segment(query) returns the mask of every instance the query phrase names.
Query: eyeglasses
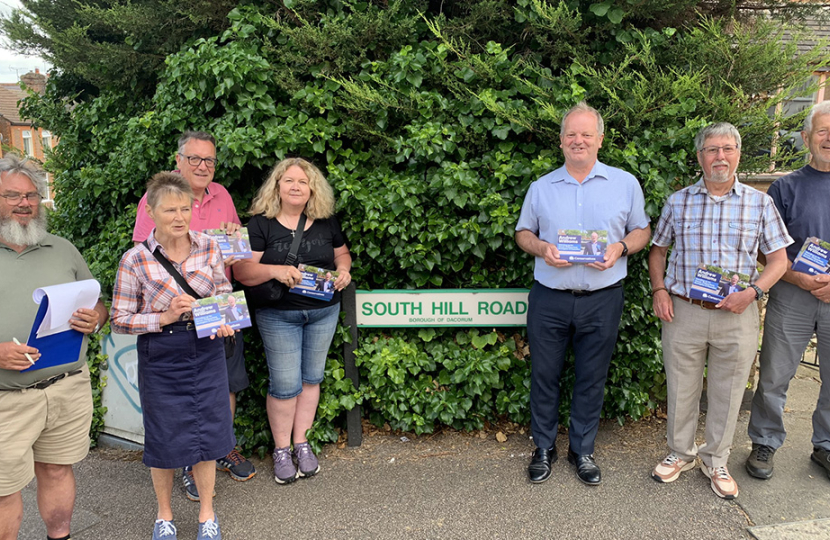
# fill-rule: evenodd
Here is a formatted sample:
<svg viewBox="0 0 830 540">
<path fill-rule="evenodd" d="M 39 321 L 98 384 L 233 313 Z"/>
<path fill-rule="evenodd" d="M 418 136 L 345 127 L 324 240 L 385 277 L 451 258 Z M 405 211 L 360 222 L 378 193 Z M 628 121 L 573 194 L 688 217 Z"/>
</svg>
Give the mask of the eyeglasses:
<svg viewBox="0 0 830 540">
<path fill-rule="evenodd" d="M 36 192 L 32 192 L 24 194 L 13 192 L 12 193 L 0 194 L 0 198 L 1 197 L 5 198 L 8 204 L 13 205 L 18 205 L 24 198 L 27 199 L 30 204 L 39 204 L 43 198 L 40 194 Z"/>
<path fill-rule="evenodd" d="M 701 152 L 708 156 L 715 156 L 722 150 L 725 156 L 729 156 L 734 155 L 737 151 L 739 147 L 736 145 L 726 145 L 722 146 L 711 146 L 702 148 L 700 151 Z"/>
<path fill-rule="evenodd" d="M 190 156 L 179 153 L 179 155 L 187 159 L 188 164 L 193 167 L 196 168 L 200 166 L 203 161 L 208 169 L 214 169 L 218 162 L 217 158 L 204 158 L 196 156 Z"/>
</svg>

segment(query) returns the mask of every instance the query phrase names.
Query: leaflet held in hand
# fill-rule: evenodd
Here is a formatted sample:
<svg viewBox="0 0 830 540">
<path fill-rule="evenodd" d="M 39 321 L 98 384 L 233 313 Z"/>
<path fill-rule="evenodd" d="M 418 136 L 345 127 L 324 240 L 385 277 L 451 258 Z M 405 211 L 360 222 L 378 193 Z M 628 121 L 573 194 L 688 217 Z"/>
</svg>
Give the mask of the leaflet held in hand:
<svg viewBox="0 0 830 540">
<path fill-rule="evenodd" d="M 745 290 L 748 285 L 749 276 L 730 271 L 714 265 L 710 265 L 697 269 L 689 294 L 689 298 L 709 302 L 718 303 L 731 293 Z"/>
<path fill-rule="evenodd" d="M 320 268 L 303 264 L 299 264 L 298 269 L 302 274 L 302 279 L 300 283 L 289 289 L 289 292 L 325 301 L 330 301 L 334 293 L 334 283 L 339 274 L 337 271 Z"/>
<path fill-rule="evenodd" d="M 811 237 L 807 239 L 793 262 L 792 270 L 812 275 L 830 274 L 830 243 L 822 240 L 816 237 Z"/>
<path fill-rule="evenodd" d="M 558 231 L 557 244 L 560 258 L 572 263 L 585 264 L 604 261 L 605 250 L 608 243 L 608 234 L 607 230 L 589 230 L 561 229 Z"/>
<path fill-rule="evenodd" d="M 245 296 L 243 291 L 239 291 L 200 299 L 193 303 L 193 319 L 196 326 L 197 335 L 199 338 L 208 337 L 216 333 L 221 325 L 225 324 L 236 330 L 251 327 L 252 323 Z"/>
<path fill-rule="evenodd" d="M 252 258 L 252 253 L 247 228 L 241 228 L 232 234 L 227 234 L 224 229 L 207 229 L 203 231 L 219 243 L 219 246 L 222 253 L 222 257 L 226 259 L 232 256 L 236 259 L 248 259 Z"/>
</svg>

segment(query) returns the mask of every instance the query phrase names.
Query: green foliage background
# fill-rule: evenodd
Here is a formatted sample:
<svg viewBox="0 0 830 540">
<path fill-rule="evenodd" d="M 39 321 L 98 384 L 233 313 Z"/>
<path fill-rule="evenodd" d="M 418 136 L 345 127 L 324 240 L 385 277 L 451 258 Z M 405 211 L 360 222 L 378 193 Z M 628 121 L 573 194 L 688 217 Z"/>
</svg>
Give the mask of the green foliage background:
<svg viewBox="0 0 830 540">
<path fill-rule="evenodd" d="M 656 218 L 669 192 L 694 180 L 697 168 L 692 140 L 698 128 L 712 121 L 731 121 L 744 135 L 743 170 L 760 170 L 770 163 L 756 151 L 769 146 L 777 129 L 794 129 L 800 120 L 767 114 L 823 60 L 817 51 L 796 57 L 794 44 L 781 45 L 782 26 L 743 13 L 735 3 L 651 0 L 603 1 L 337 1 L 286 0 L 276 3 L 250 1 L 235 7 L 215 2 L 210 20 L 192 19 L 190 32 L 169 34 L 163 44 L 136 41 L 128 27 L 96 42 L 93 25 L 74 24 L 73 43 L 90 42 L 89 51 L 107 41 L 129 59 L 128 69 L 109 74 L 60 60 L 67 32 L 54 30 L 52 43 L 35 43 L 9 20 L 3 24 L 19 44 L 49 49 L 62 72 L 52 77 L 46 96 L 29 98 L 23 111 L 61 137 L 48 163 L 60 197 L 53 228 L 77 244 L 106 291 L 111 289 L 119 257 L 129 246 L 136 204 L 150 175 L 172 167 L 176 139 L 183 129 L 210 130 L 219 141 L 217 179 L 229 188 L 241 212 L 246 209 L 269 168 L 282 158 L 301 154 L 324 169 L 337 194 L 337 209 L 355 259 L 353 278 L 360 288 L 482 288 L 529 287 L 533 260 L 514 245 L 513 231 L 529 182 L 562 164 L 557 134 L 562 113 L 583 98 L 604 113 L 607 134 L 599 159 L 633 173 L 643 184 L 648 214 Z M 357 353 L 363 384 L 358 391 L 344 375 L 341 349 L 349 334 L 341 325 L 335 337 L 312 441 L 335 441 L 343 412 L 360 403 L 371 422 L 422 433 L 443 425 L 472 430 L 500 417 L 528 423 L 529 357 L 524 332 L 502 333 L 495 330 L 362 331 Z M 620 419 L 647 416 L 665 394 L 658 323 L 652 314 L 644 253 L 630 257 L 625 311 L 608 381 L 603 416 Z M 238 399 L 237 434 L 245 449 L 271 447 L 264 406 L 267 378 L 262 349 L 249 331 L 248 362 L 253 386 Z M 563 422 L 567 422 L 568 399 L 562 399 Z"/>
</svg>

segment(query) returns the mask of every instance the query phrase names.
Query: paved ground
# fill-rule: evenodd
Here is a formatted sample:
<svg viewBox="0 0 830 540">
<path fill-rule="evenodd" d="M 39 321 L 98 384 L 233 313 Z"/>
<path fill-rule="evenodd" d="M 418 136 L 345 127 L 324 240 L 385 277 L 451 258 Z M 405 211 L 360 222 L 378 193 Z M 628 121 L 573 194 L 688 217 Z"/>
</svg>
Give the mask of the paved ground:
<svg viewBox="0 0 830 540">
<path fill-rule="evenodd" d="M 361 448 L 326 447 L 321 456 L 322 472 L 317 477 L 281 487 L 273 482 L 269 462 L 255 461 L 260 474 L 246 483 L 236 483 L 223 473 L 218 476 L 216 507 L 225 540 L 295 538 L 346 539 L 505 539 L 509 538 L 624 539 L 744 539 L 773 540 L 817 538 L 830 539 L 830 481 L 823 471 L 809 460 L 812 411 L 818 395 L 817 370 L 803 366 L 791 387 L 786 419 L 790 437 L 776 456 L 776 475 L 766 483 L 748 477 L 742 465 L 751 448 L 746 433 L 747 413 L 742 413 L 729 466 L 742 491 L 733 503 L 716 498 L 700 470 L 690 471 L 673 484 L 660 486 L 647 475 L 665 453 L 665 424 L 656 419 L 622 426 L 605 422 L 599 435 L 596 456 L 603 472 L 603 485 L 592 488 L 579 483 L 565 457 L 555 464 L 552 479 L 539 486 L 526 481 L 526 467 L 532 446 L 525 433 L 510 434 L 504 444 L 496 441 L 493 433 L 480 436 L 452 433 L 418 437 L 405 442 L 395 435 L 367 435 Z M 156 510 L 148 470 L 129 452 L 98 449 L 77 467 L 78 495 L 73 525 L 73 540 L 149 539 Z M 187 501 L 177 485 L 173 500 L 180 539 L 195 539 L 198 505 Z M 26 509 L 21 539 L 44 539 L 45 530 L 36 511 L 33 483 L 24 492 Z M 559 449 L 567 449 L 567 437 L 559 436 Z"/>
</svg>

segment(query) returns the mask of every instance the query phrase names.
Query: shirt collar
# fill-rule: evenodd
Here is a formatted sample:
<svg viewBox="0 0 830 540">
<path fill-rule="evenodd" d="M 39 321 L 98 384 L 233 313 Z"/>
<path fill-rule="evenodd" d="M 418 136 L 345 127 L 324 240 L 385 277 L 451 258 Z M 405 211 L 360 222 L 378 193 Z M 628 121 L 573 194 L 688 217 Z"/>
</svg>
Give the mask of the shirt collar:
<svg viewBox="0 0 830 540">
<path fill-rule="evenodd" d="M 609 175 L 608 166 L 597 160 L 591 170 L 582 183 L 584 183 L 594 178 L 605 180 L 609 180 Z M 562 182 L 577 182 L 568 172 L 566 166 L 563 166 L 550 173 L 550 177 L 549 179 L 551 183 Z"/>
<path fill-rule="evenodd" d="M 156 229 L 154 227 L 148 237 L 147 242 L 150 252 L 155 252 L 156 247 L 160 245 L 158 241 L 155 238 L 154 234 Z M 192 246 L 198 247 L 196 232 L 191 230 L 188 232 L 190 240 Z"/>
<path fill-rule="evenodd" d="M 26 246 L 20 254 L 37 249 L 41 247 L 49 247 L 53 246 L 53 239 L 51 234 L 46 234 L 42 241 L 32 245 Z M 8 250 L 17 253 L 17 252 L 4 242 L 0 242 L 0 247 Z"/>
<path fill-rule="evenodd" d="M 710 195 L 702 175 L 699 180 L 689 188 L 689 192 L 693 194 L 701 194 Z M 743 184 L 739 182 L 737 175 L 736 174 L 734 182 L 729 191 L 725 196 L 729 196 L 733 194 L 737 195 L 739 197 L 743 195 L 746 188 Z"/>
</svg>

